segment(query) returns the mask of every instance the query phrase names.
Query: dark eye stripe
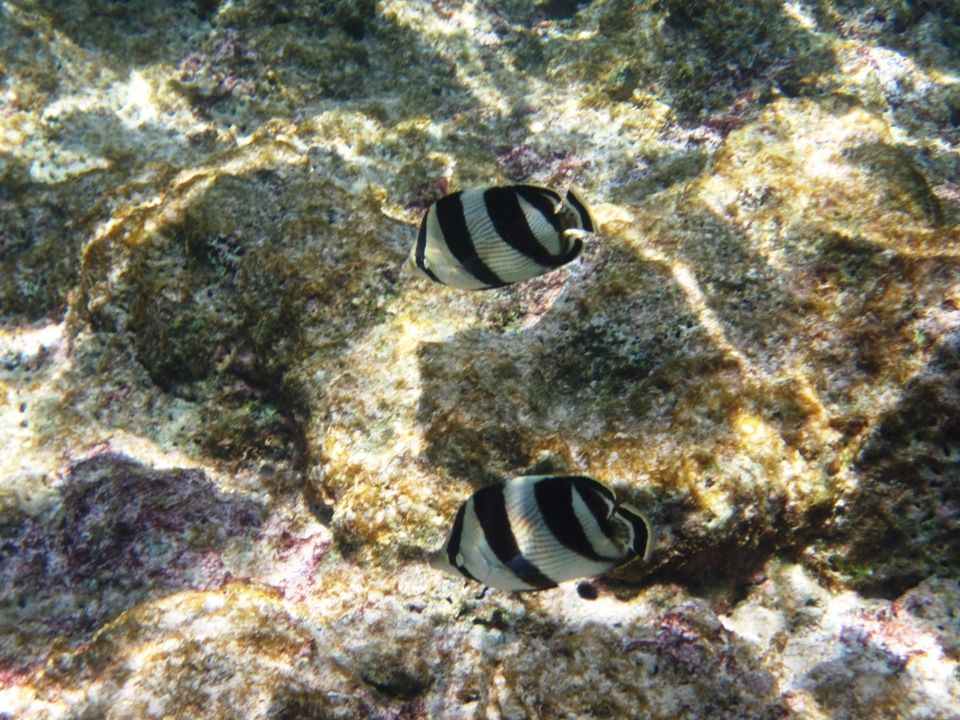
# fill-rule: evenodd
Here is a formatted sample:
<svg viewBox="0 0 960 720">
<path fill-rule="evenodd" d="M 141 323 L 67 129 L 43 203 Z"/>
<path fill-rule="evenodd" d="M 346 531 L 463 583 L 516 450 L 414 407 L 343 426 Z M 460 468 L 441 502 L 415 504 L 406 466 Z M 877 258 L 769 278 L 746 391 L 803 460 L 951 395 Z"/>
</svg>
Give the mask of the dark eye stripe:
<svg viewBox="0 0 960 720">
<path fill-rule="evenodd" d="M 579 216 L 582 229 L 589 232 L 594 232 L 595 228 L 590 220 L 590 216 L 589 212 L 583 204 L 579 200 L 574 192 L 568 192 L 566 198 L 566 199 L 574 208 Z"/>
<path fill-rule="evenodd" d="M 521 195 L 537 209 L 557 231 L 556 220 L 549 202 L 542 194 L 530 192 L 531 188 L 521 192 L 520 187 L 501 187 L 491 188 L 485 191 L 483 197 L 487 212 L 498 235 L 504 242 L 522 254 L 544 267 L 557 267 L 563 263 L 562 259 L 552 255 L 541 243 L 530 228 L 520 204 Z"/>
<path fill-rule="evenodd" d="M 522 555 L 510 524 L 506 509 L 503 486 L 497 485 L 481 489 L 473 497 L 474 509 L 480 524 L 485 540 L 498 559 L 507 567 L 523 582 L 533 587 L 544 588 L 556 586 L 556 582 L 544 574 L 528 559 Z"/>
<path fill-rule="evenodd" d="M 573 507 L 573 486 L 570 478 L 549 478 L 536 483 L 534 490 L 536 501 L 542 517 L 552 534 L 559 542 L 572 551 L 591 560 L 617 562 L 620 558 L 601 555 L 592 546 Z"/>
<path fill-rule="evenodd" d="M 647 525 L 641 517 L 627 508 L 623 507 L 619 507 L 616 511 L 619 516 L 623 518 L 632 526 L 634 534 L 631 550 L 632 554 L 642 556 L 644 555 L 650 539 Z"/>
<path fill-rule="evenodd" d="M 488 267 L 484 263 L 478 256 L 472 242 L 466 221 L 462 201 L 462 191 L 440 198 L 434 206 L 443 239 L 451 253 L 465 270 L 476 279 L 490 287 L 501 287 L 507 284 Z"/>
</svg>

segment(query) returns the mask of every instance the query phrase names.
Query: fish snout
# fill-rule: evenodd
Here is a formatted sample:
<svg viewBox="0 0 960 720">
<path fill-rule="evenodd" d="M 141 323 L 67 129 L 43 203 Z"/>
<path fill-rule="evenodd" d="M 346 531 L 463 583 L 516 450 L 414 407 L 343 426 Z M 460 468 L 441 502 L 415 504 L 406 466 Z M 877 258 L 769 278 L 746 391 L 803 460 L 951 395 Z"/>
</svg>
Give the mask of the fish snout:
<svg viewBox="0 0 960 720">
<path fill-rule="evenodd" d="M 421 276 L 422 274 L 420 270 L 417 266 L 414 258 L 412 255 L 408 255 L 402 265 L 402 271 L 408 274 L 416 276 Z"/>
</svg>

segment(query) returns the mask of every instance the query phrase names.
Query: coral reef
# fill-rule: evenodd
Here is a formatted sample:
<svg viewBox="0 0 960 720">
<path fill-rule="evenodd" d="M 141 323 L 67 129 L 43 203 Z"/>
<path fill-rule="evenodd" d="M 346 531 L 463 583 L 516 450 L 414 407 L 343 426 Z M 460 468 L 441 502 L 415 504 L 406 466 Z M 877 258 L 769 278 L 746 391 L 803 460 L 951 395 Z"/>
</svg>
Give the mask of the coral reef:
<svg viewBox="0 0 960 720">
<path fill-rule="evenodd" d="M 463 1 L 82 3 L 11 0 L 0 4 L 0 718 L 123 717 L 955 718 L 960 712 L 960 495 L 960 134 L 957 3 L 833 0 L 510 2 Z M 591 581 L 524 596 L 491 592 L 429 568 L 425 555 L 441 544 L 457 506 L 478 487 L 519 473 L 589 473 L 650 515 L 659 529 L 655 556 Z M 582 187 L 603 229 L 574 264 L 502 291 L 463 293 L 400 274 L 423 209 L 447 190 L 510 180 Z"/>
</svg>

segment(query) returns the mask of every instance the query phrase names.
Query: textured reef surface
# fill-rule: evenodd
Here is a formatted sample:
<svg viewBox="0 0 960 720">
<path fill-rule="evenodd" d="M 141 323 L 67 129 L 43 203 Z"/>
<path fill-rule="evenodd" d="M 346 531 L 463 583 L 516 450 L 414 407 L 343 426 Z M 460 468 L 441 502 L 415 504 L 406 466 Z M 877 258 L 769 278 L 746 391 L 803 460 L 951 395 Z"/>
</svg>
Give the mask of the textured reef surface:
<svg viewBox="0 0 960 720">
<path fill-rule="evenodd" d="M 82 2 L 3 0 L 0 4 L 0 718 L 666 718 L 957 719 L 960 705 L 960 4 L 890 0 L 622 0 L 277 2 L 273 0 Z M 659 531 L 654 557 L 591 581 L 533 594 L 491 592 L 428 566 L 459 504 L 479 487 L 516 474 L 587 473 L 651 516 Z M 507 181 L 581 187 L 603 229 L 577 260 L 556 272 L 503 290 L 467 294 L 400 273 L 423 210 L 447 190 Z"/>
</svg>

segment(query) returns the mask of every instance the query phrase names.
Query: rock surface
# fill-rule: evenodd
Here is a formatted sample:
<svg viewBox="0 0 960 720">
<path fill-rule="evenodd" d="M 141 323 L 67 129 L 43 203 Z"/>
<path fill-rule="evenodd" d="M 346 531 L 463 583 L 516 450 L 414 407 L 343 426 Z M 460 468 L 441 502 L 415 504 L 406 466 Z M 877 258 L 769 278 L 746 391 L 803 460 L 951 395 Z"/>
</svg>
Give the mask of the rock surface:
<svg viewBox="0 0 960 720">
<path fill-rule="evenodd" d="M 960 716 L 960 67 L 960 15 L 952 4 L 885 2 L 504 2 L 149 3 L 4 2 L 0 14 L 0 718 L 134 717 L 953 718 Z M 455 509 L 475 488 L 517 474 L 554 471 L 589 473 L 650 514 L 659 529 L 655 557 L 598 579 L 526 596 L 490 592 L 429 568 L 424 557 L 442 543 Z M 578 261 L 552 274 L 500 291 L 464 294 L 399 273 L 424 207 L 448 189 L 510 180 L 581 186 L 603 228 Z"/>
</svg>

